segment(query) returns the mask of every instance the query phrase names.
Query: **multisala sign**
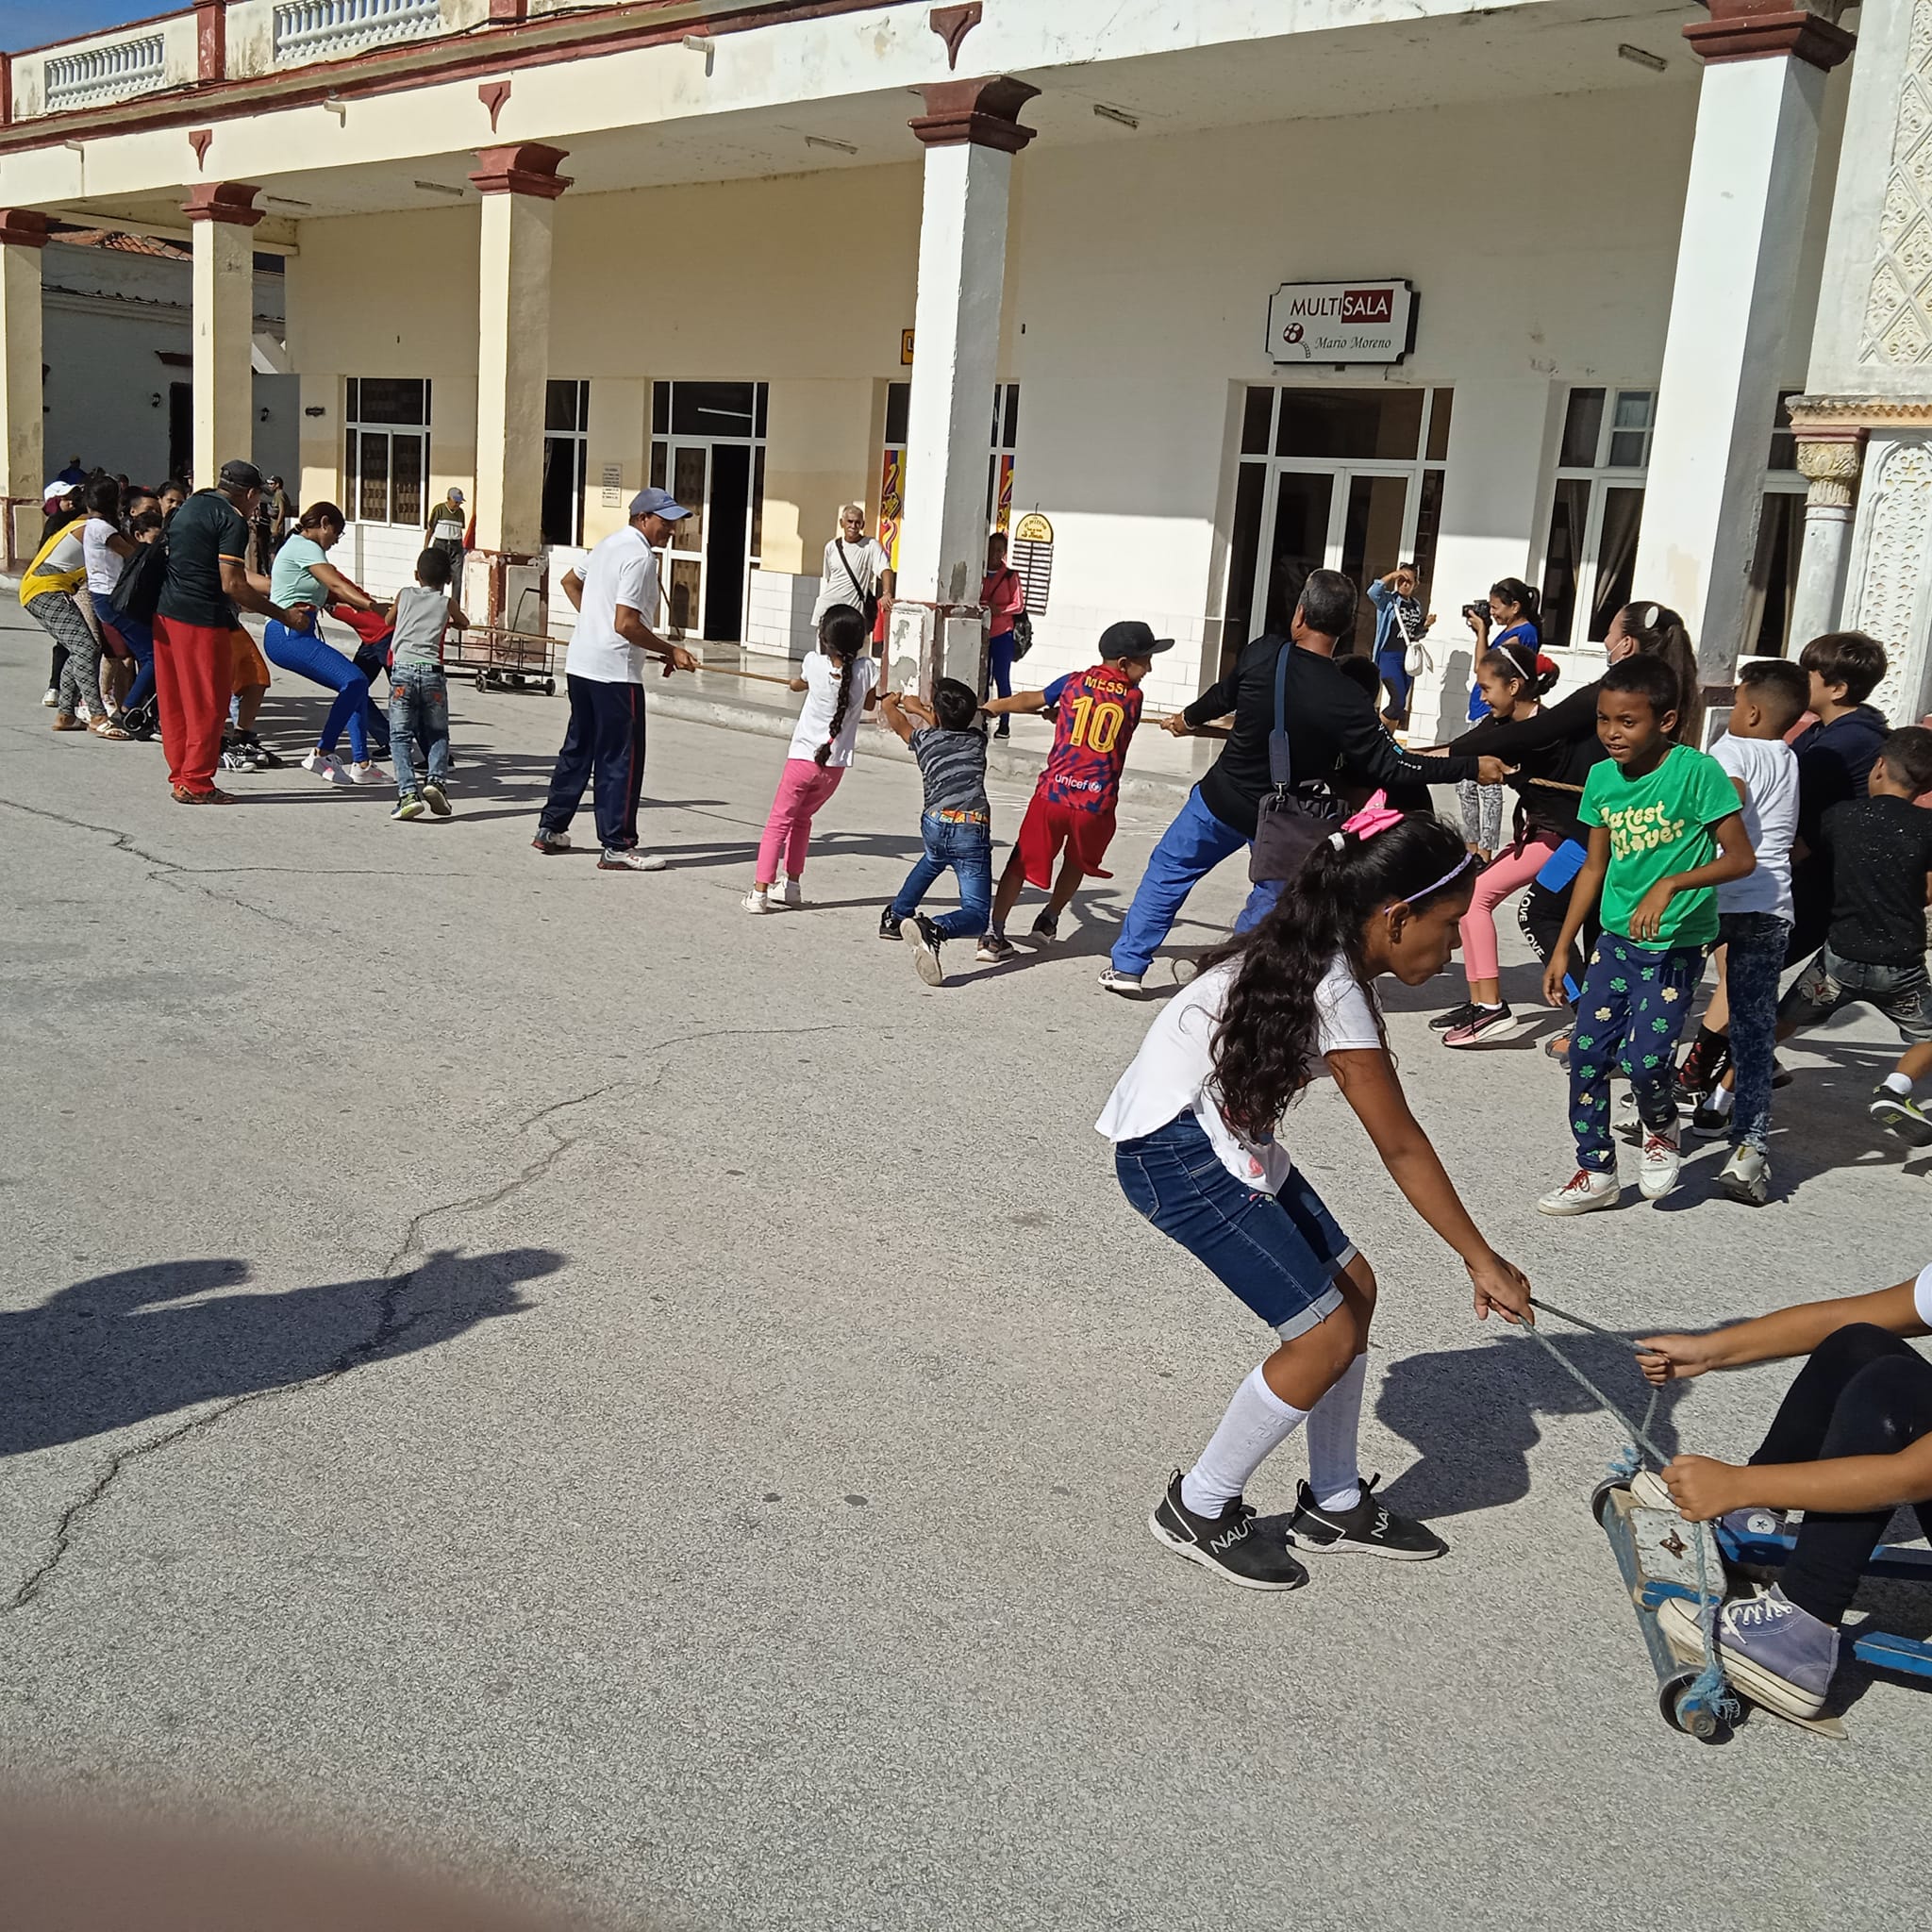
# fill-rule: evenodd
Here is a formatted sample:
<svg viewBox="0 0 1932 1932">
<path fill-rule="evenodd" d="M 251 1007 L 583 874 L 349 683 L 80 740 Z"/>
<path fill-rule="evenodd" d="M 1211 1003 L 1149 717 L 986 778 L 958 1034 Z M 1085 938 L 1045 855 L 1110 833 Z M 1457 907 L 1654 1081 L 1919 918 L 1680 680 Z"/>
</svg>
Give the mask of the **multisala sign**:
<svg viewBox="0 0 1932 1932">
<path fill-rule="evenodd" d="M 1415 346 L 1416 301 L 1412 284 L 1406 280 L 1360 280 L 1349 282 L 1281 285 L 1271 299 L 1268 321 L 1268 353 L 1274 363 L 1397 363 Z"/>
</svg>

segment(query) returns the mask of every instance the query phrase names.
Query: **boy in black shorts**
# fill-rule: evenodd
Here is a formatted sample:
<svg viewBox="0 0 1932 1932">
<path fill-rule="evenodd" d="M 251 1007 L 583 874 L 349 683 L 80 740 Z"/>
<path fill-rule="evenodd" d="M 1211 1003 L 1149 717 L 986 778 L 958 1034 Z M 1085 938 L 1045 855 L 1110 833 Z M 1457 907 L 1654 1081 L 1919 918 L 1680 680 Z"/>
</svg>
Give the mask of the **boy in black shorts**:
<svg viewBox="0 0 1932 1932">
<path fill-rule="evenodd" d="M 1927 974 L 1926 906 L 1932 895 L 1932 810 L 1913 804 L 1917 796 L 1932 788 L 1932 730 L 1912 725 L 1890 733 L 1869 772 L 1867 796 L 1841 801 L 1824 812 L 1817 835 L 1816 857 L 1829 868 L 1832 910 L 1828 935 L 1823 948 L 1807 962 L 1779 1006 L 1779 1038 L 1824 1020 L 1842 1006 L 1862 1002 L 1877 1008 L 1897 1024 L 1907 1049 L 1875 1091 L 1868 1110 L 1886 1131 L 1916 1146 L 1932 1146 L 1932 1117 L 1913 1096 L 1915 1085 L 1932 1075 L 1932 979 Z"/>
</svg>

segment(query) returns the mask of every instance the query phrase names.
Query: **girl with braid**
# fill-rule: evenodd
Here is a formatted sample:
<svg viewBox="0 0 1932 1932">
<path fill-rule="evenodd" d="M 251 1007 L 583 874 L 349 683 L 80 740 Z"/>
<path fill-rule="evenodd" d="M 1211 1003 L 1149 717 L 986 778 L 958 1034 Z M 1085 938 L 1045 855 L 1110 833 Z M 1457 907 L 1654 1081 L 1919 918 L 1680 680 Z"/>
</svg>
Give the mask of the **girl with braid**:
<svg viewBox="0 0 1932 1932">
<path fill-rule="evenodd" d="M 868 654 L 868 632 L 861 611 L 840 604 L 827 609 L 818 625 L 819 649 L 807 654 L 790 689 L 807 694 L 759 846 L 754 886 L 741 901 L 744 910 L 759 914 L 802 905 L 802 874 L 813 819 L 834 792 L 852 760 L 859 720 L 877 704 L 877 663 Z"/>
</svg>

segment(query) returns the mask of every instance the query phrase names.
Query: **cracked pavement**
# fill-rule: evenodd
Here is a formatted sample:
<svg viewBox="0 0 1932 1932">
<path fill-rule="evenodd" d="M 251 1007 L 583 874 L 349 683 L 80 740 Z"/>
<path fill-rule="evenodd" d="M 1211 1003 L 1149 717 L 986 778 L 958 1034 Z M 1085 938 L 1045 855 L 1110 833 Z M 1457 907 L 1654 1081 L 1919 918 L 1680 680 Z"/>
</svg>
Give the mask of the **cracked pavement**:
<svg viewBox="0 0 1932 1932">
<path fill-rule="evenodd" d="M 1858 1699 L 1842 1746 L 1760 1721 L 1714 1752 L 1666 1731 L 1608 1551 L 1584 1507 L 1619 1432 L 1533 1344 L 1476 1329 L 1457 1268 L 1404 1208 L 1332 1092 L 1300 1108 L 1289 1138 L 1382 1278 L 1365 1464 L 1452 1542 L 1443 1563 L 1329 1570 L 1279 1601 L 1227 1590 L 1154 1548 L 1142 1520 L 1170 1465 L 1191 1454 L 1264 1340 L 1222 1291 L 1126 1211 L 1090 1124 L 1151 1014 L 1098 993 L 1092 974 L 1161 819 L 1124 816 L 1114 881 L 1052 954 L 924 990 L 874 920 L 917 847 L 913 774 L 864 755 L 824 814 L 803 911 L 753 921 L 737 907 L 783 745 L 694 724 L 652 724 L 648 822 L 673 870 L 612 877 L 526 845 L 563 715 L 557 703 L 456 688 L 456 819 L 393 825 L 378 793 L 330 791 L 298 771 L 235 776 L 236 810 L 181 812 L 167 803 L 158 750 L 46 730 L 42 633 L 0 610 L 0 1042 L 10 1102 L 0 1123 L 0 1775 L 42 1789 L 172 1794 L 280 1822 L 322 1823 L 425 1856 L 509 1866 L 603 1924 L 693 1927 L 1356 1927 L 1368 1868 L 1389 1925 L 1542 1926 L 1557 1883 L 1567 1924 L 1714 1928 L 1889 1918 L 1895 1820 L 1919 1795 L 1931 1705 L 1890 1683 Z M 1622 1328 L 1676 1325 L 1898 1279 L 1928 1259 L 1932 1176 L 1863 1131 L 1862 1096 L 1886 1034 L 1857 1021 L 1796 1054 L 1777 1158 L 1794 1196 L 1762 1214 L 1707 1200 L 1708 1154 L 1676 1204 L 1553 1224 L 1529 1211 L 1560 1146 L 1559 1090 L 1533 1043 L 1451 1057 L 1424 1030 L 1441 988 L 1390 998 L 1406 1083 L 1483 1224 L 1554 1301 Z M 1770 1371 L 1694 1384 L 1658 1423 L 1686 1445 L 1742 1456 L 1785 1381 Z M 322 708 L 278 678 L 266 724 L 291 755 Z M 1724 1850 L 1688 1888 L 1657 1852 L 1665 1830 Z M 1574 1357 L 1594 1381 L 1636 1394 L 1613 1346 L 1583 1338 Z M 1257 1485 L 1263 1508 L 1286 1507 L 1303 1463 L 1291 1447 Z M 1232 875 L 1197 894 L 1194 942 L 1238 903 Z M 996 832 L 1010 837 L 1022 793 L 995 785 Z M 1506 984 L 1530 980 L 1506 920 Z"/>
</svg>

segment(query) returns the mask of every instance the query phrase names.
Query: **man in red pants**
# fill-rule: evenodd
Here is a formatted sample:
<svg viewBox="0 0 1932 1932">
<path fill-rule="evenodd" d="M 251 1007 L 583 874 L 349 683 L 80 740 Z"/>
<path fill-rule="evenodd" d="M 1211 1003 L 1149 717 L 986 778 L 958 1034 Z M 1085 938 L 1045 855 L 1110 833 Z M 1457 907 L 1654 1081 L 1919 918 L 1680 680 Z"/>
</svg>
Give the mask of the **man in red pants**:
<svg viewBox="0 0 1932 1932">
<path fill-rule="evenodd" d="M 247 572 L 248 520 L 257 507 L 264 479 L 252 463 L 238 458 L 223 464 L 215 488 L 197 491 L 180 507 L 167 525 L 168 568 L 154 624 L 157 703 L 173 798 L 181 804 L 226 804 L 232 799 L 213 784 L 228 707 L 234 687 L 232 632 L 239 625 L 238 608 L 251 609 L 287 623 L 292 620 L 270 597 L 268 581 Z"/>
</svg>

